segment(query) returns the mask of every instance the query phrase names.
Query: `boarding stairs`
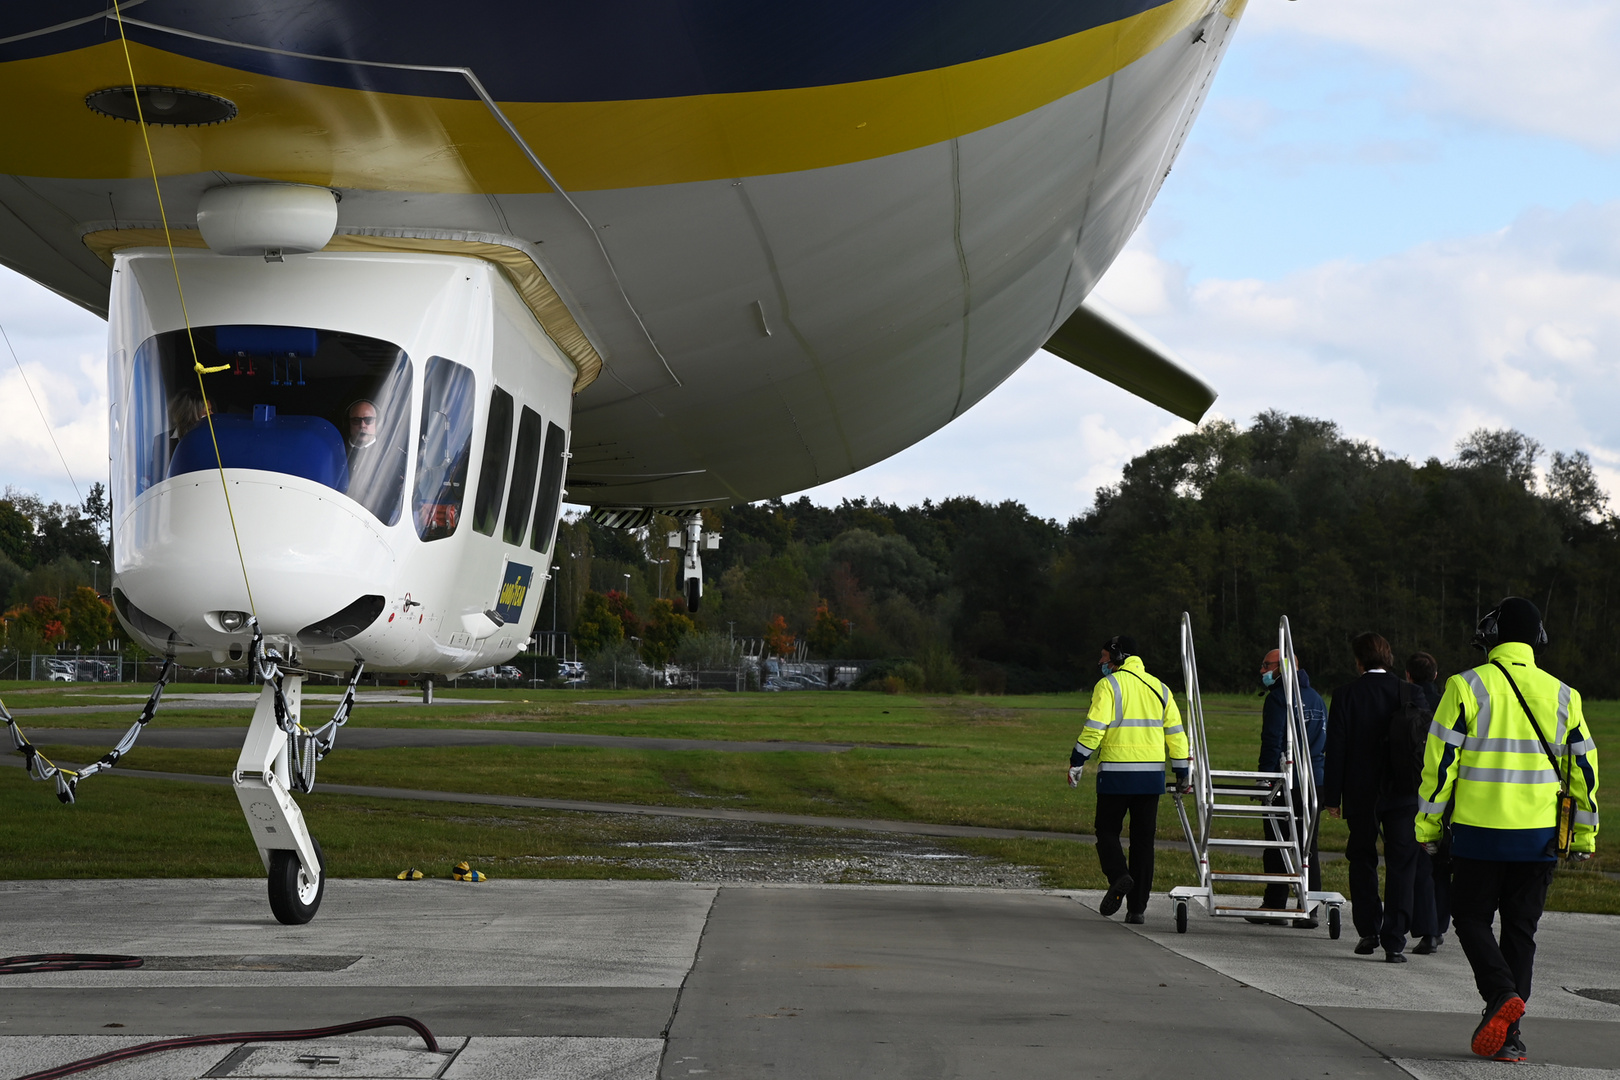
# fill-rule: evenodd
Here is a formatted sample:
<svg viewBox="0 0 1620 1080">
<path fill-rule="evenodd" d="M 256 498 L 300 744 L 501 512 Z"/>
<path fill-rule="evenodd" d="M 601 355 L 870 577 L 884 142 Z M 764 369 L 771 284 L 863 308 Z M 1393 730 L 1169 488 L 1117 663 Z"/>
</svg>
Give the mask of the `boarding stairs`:
<svg viewBox="0 0 1620 1080">
<path fill-rule="evenodd" d="M 1329 937 L 1340 937 L 1342 894 L 1309 890 L 1309 854 L 1317 821 L 1318 799 L 1300 693 L 1297 661 L 1287 617 L 1280 619 L 1278 642 L 1288 715 L 1285 745 L 1278 772 L 1214 769 L 1210 765 L 1190 615 L 1182 614 L 1181 647 L 1187 706 L 1183 718 L 1190 749 L 1189 791 L 1174 793 L 1177 811 L 1201 880 L 1198 886 L 1181 886 L 1171 890 L 1177 932 L 1186 933 L 1190 908 L 1195 903 L 1210 916 L 1289 923 L 1314 918 L 1318 909 L 1326 906 Z M 1210 858 L 1215 850 L 1252 855 L 1274 850 L 1281 854 L 1283 873 L 1216 870 Z M 1278 908 L 1255 907 L 1251 897 L 1219 892 L 1222 887 L 1237 883 L 1286 884 L 1291 895 L 1287 906 Z M 1215 835 L 1216 821 L 1260 821 L 1266 838 L 1234 838 Z"/>
</svg>

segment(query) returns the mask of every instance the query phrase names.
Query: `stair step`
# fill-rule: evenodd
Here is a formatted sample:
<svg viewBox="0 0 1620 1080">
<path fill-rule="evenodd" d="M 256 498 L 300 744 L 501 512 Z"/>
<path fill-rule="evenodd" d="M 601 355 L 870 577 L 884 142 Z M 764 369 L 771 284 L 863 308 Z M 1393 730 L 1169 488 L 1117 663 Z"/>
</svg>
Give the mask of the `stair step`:
<svg viewBox="0 0 1620 1080">
<path fill-rule="evenodd" d="M 1211 871 L 1212 880 L 1240 882 L 1279 883 L 1295 883 L 1299 881 L 1300 875 L 1260 873 L 1246 873 Z"/>
<path fill-rule="evenodd" d="M 1286 774 L 1279 772 L 1268 772 L 1233 770 L 1210 770 L 1209 775 L 1212 777 L 1231 778 L 1278 779 L 1284 778 Z"/>
<path fill-rule="evenodd" d="M 1261 918 L 1279 920 L 1303 919 L 1307 917 L 1306 913 L 1297 909 L 1272 909 L 1231 906 L 1216 906 L 1213 910 L 1216 915 L 1240 915 L 1247 918 Z"/>
<path fill-rule="evenodd" d="M 1252 847 L 1259 848 L 1293 848 L 1297 845 L 1292 841 L 1278 840 L 1232 839 L 1213 837 L 1209 841 L 1210 846 Z"/>
<path fill-rule="evenodd" d="M 1282 816 L 1291 816 L 1292 808 L 1287 805 L 1244 804 L 1215 803 L 1209 808 L 1214 812 L 1231 812 L 1247 814 L 1274 814 Z"/>
</svg>

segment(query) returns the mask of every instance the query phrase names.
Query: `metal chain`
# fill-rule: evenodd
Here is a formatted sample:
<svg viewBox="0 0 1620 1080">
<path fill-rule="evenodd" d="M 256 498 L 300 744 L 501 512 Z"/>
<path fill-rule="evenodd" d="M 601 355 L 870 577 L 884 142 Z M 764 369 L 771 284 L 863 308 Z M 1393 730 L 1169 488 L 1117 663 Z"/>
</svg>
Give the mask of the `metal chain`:
<svg viewBox="0 0 1620 1080">
<path fill-rule="evenodd" d="M 273 649 L 265 648 L 257 619 L 250 617 L 253 634 L 249 654 L 250 665 L 273 691 L 276 723 L 289 738 L 289 759 L 293 769 L 291 788 L 305 794 L 313 790 L 316 766 L 334 747 L 337 730 L 346 724 L 352 712 L 358 683 L 364 668 L 364 661 L 357 659 L 332 720 L 313 732 L 293 719 L 283 692 L 283 658 Z"/>
<path fill-rule="evenodd" d="M 41 781 L 55 778 L 58 800 L 64 804 L 74 804 L 78 782 L 97 773 L 112 769 L 135 745 L 144 727 L 154 719 L 164 689 L 176 670 L 173 656 L 165 657 L 164 665 L 140 716 L 115 747 L 95 762 L 79 770 L 58 766 L 32 745 L 4 704 L 0 700 L 0 717 L 7 725 L 16 751 L 24 756 L 26 769 L 32 779 Z"/>
</svg>

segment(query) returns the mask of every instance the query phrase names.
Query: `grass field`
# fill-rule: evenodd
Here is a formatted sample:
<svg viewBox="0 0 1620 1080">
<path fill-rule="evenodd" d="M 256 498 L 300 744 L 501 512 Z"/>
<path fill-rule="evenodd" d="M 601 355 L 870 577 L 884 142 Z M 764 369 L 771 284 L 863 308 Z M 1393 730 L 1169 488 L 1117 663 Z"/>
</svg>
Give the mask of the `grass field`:
<svg viewBox="0 0 1620 1080">
<path fill-rule="evenodd" d="M 498 747 L 353 750 L 340 747 L 319 769 L 321 782 L 682 806 L 701 806 L 1089 833 L 1095 800 L 1090 776 L 1074 791 L 1064 781 L 1068 750 L 1083 722 L 1088 695 L 924 698 L 861 693 L 699 694 L 684 692 L 487 691 L 443 690 L 435 706 L 362 701 L 350 725 L 526 730 L 654 737 L 851 743 L 856 748 L 837 754 Z M 47 786 L 28 783 L 19 769 L 0 769 L 0 797 L 9 825 L 0 844 L 10 878 L 259 875 L 260 868 L 230 789 L 117 777 L 92 777 L 74 808 L 60 807 Z M 408 865 L 436 866 L 474 855 L 507 876 L 662 876 L 614 861 L 651 827 L 644 819 L 362 799 L 319 794 L 301 799 L 335 876 L 374 876 Z M 105 728 L 110 746 L 138 711 L 142 686 L 0 683 L 0 694 L 11 709 L 108 705 L 106 711 L 21 717 L 22 728 Z M 963 851 L 1037 869 L 1055 887 L 1101 887 L 1090 845 L 1034 839 L 951 841 Z M 1204 699 L 1211 756 L 1216 767 L 1254 768 L 1260 703 L 1256 696 L 1210 696 Z M 1620 914 L 1620 883 L 1599 872 L 1560 872 L 1550 907 Z M 138 748 L 123 762 L 128 768 L 223 775 L 235 764 L 235 751 Z M 245 726 L 246 710 L 168 708 L 156 722 L 169 727 Z M 1620 702 L 1598 702 L 1586 708 L 1600 747 L 1620 745 Z M 1196 881 L 1188 855 L 1161 851 L 1157 888 Z M 1323 818 L 1322 850 L 1341 851 L 1347 836 L 1342 822 Z M 1324 863 L 1324 886 L 1346 892 L 1343 861 Z M 1172 805 L 1162 802 L 1159 836 L 1182 837 Z M 84 747 L 42 747 L 49 755 L 72 762 L 96 757 Z M 251 689 L 176 685 L 170 695 Z M 328 703 L 309 701 L 304 721 L 317 722 Z M 1620 859 L 1604 856 L 1597 869 L 1620 871 Z M 1229 835 L 1258 835 L 1256 827 L 1237 824 Z"/>
</svg>

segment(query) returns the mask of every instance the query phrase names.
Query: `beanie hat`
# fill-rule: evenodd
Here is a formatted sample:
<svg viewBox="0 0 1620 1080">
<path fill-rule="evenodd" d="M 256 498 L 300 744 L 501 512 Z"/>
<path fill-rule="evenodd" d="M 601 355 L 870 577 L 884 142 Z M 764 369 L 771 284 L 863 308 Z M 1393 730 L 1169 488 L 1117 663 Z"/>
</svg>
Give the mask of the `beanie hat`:
<svg viewBox="0 0 1620 1080">
<path fill-rule="evenodd" d="M 1519 597 L 1509 597 L 1504 599 L 1498 607 L 1498 640 L 1502 642 L 1516 642 L 1537 646 L 1545 644 L 1546 640 L 1540 611 L 1530 600 Z"/>
<path fill-rule="evenodd" d="M 1137 654 L 1137 644 L 1131 635 L 1116 635 L 1103 643 L 1102 649 L 1123 658 Z"/>
</svg>

